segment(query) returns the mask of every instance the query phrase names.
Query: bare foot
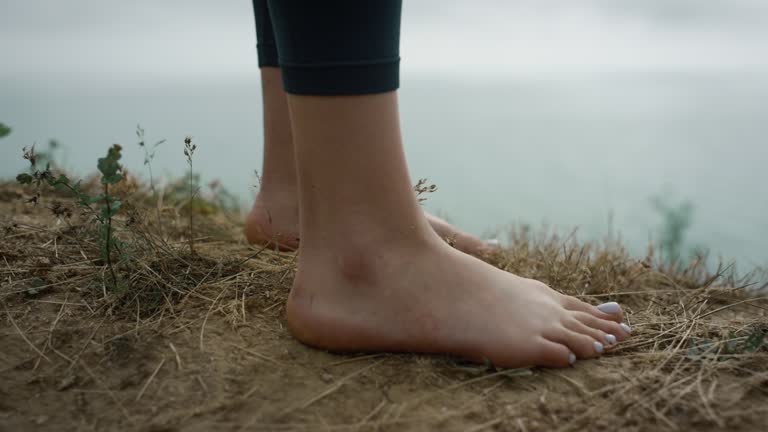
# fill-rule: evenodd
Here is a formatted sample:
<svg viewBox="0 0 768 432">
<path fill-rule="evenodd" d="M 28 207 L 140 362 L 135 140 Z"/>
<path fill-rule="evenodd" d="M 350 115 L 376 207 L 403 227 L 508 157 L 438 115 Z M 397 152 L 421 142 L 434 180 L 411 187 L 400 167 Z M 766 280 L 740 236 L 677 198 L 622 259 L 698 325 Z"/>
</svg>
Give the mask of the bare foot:
<svg viewBox="0 0 768 432">
<path fill-rule="evenodd" d="M 495 268 L 469 255 L 457 251 L 431 235 L 429 239 L 400 244 L 382 242 L 371 248 L 353 239 L 340 250 L 302 245 L 298 272 L 287 305 L 288 326 L 296 338 L 309 345 L 333 351 L 396 351 L 449 354 L 480 362 L 486 359 L 501 367 L 523 367 L 528 366 L 567 367 L 577 359 L 598 357 L 607 346 L 628 337 L 617 305 L 609 303 L 615 314 L 603 313 L 595 307 L 556 292 L 540 282 L 519 277 Z"/>
<path fill-rule="evenodd" d="M 299 223 L 299 213 L 295 192 L 291 193 L 266 193 L 260 192 L 257 196 L 253 206 L 246 218 L 244 232 L 249 243 L 274 247 L 280 250 L 289 251 L 298 249 L 299 243 L 298 229 Z"/>
<path fill-rule="evenodd" d="M 298 206 L 295 191 L 279 193 L 259 193 L 251 210 L 247 216 L 244 230 L 248 243 L 275 247 L 280 250 L 289 251 L 297 249 L 299 242 L 299 225 Z M 482 240 L 468 233 L 459 230 L 444 220 L 425 212 L 425 216 L 435 232 L 444 240 L 460 251 L 477 256 L 483 256 L 498 249 L 498 242 Z"/>
<path fill-rule="evenodd" d="M 499 248 L 498 241 L 494 240 L 489 240 L 485 241 L 468 233 L 459 230 L 442 219 L 425 212 L 425 215 L 430 225 L 438 236 L 460 251 L 476 256 L 480 257 L 486 254 L 491 253 Z"/>
</svg>

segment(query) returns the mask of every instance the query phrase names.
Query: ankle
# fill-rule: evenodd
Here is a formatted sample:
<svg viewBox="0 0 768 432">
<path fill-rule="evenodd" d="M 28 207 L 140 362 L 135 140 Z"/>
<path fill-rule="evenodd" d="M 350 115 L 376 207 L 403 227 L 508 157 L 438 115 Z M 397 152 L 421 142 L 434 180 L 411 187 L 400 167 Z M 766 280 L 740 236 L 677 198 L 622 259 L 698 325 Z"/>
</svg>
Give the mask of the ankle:
<svg viewBox="0 0 768 432">
<path fill-rule="evenodd" d="M 301 291 L 320 289 L 324 291 L 328 289 L 334 290 L 351 288 L 357 291 L 363 289 L 371 289 L 379 285 L 383 274 L 406 270 L 410 263 L 435 252 L 446 246 L 444 242 L 430 231 L 423 235 L 414 235 L 405 239 L 396 240 L 392 238 L 382 237 L 375 239 L 369 236 L 348 235 L 332 237 L 324 244 L 302 239 L 299 256 L 298 270 L 293 287 Z"/>
<path fill-rule="evenodd" d="M 390 217 L 377 214 L 366 218 L 353 210 L 349 212 L 334 212 L 334 216 L 324 215 L 328 220 L 323 223 L 309 219 L 301 221 L 302 243 L 301 255 L 311 262 L 319 261 L 329 265 L 328 261 L 333 261 L 333 265 L 339 264 L 343 266 L 362 257 L 376 256 L 385 257 L 396 255 L 407 256 L 443 242 L 435 233 L 426 221 L 417 220 L 411 223 L 399 222 Z"/>
<path fill-rule="evenodd" d="M 268 187 L 262 187 L 257 194 L 252 208 L 246 218 L 244 230 L 247 240 L 253 244 L 269 244 L 274 243 L 287 250 L 293 250 L 298 248 L 298 239 L 299 211 L 298 202 L 295 192 L 291 192 L 290 186 L 279 186 L 271 182 Z"/>
<path fill-rule="evenodd" d="M 264 200 L 277 201 L 282 203 L 289 202 L 298 208 L 298 187 L 295 179 L 285 178 L 275 179 L 268 177 L 262 177 L 259 182 L 257 195 L 257 199 L 260 198 Z"/>
<path fill-rule="evenodd" d="M 368 304 L 392 300 L 393 296 L 403 303 L 402 292 L 390 291 L 392 287 L 389 282 L 393 272 L 401 272 L 406 279 L 411 272 L 412 264 L 429 253 L 429 242 L 420 243 L 416 241 L 385 245 L 377 244 L 364 245 L 358 242 L 341 247 L 309 248 L 301 243 L 298 268 L 286 306 L 286 316 L 289 329 L 296 338 L 309 345 L 337 351 L 345 351 L 355 346 L 346 344 L 346 339 L 366 339 L 365 334 L 357 332 L 355 323 L 361 319 L 360 313 Z"/>
</svg>

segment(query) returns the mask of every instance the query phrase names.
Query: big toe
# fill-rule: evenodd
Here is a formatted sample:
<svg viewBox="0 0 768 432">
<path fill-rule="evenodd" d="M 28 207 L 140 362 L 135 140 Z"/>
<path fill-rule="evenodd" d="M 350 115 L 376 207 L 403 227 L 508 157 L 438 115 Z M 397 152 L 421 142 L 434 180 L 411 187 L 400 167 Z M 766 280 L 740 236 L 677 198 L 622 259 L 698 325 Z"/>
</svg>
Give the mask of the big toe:
<svg viewBox="0 0 768 432">
<path fill-rule="evenodd" d="M 619 304 L 615 302 L 604 303 L 597 306 L 593 306 L 574 297 L 568 296 L 563 296 L 561 303 L 566 309 L 588 313 L 600 319 L 613 321 L 619 323 L 621 323 L 623 319 L 623 311 Z"/>
</svg>

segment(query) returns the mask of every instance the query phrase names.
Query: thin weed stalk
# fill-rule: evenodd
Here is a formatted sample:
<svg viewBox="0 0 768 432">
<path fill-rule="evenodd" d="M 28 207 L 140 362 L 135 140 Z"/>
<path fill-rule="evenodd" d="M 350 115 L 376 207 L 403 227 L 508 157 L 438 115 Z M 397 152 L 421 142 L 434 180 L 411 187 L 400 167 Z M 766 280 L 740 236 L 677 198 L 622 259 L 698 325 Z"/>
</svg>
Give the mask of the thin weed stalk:
<svg viewBox="0 0 768 432">
<path fill-rule="evenodd" d="M 157 148 L 166 141 L 165 139 L 155 142 L 151 148 L 151 149 L 146 145 L 145 138 L 145 130 L 139 125 L 137 125 L 136 134 L 139 141 L 138 144 L 144 152 L 144 165 L 147 166 L 149 177 L 150 187 L 153 199 L 155 202 L 155 211 L 157 220 L 158 228 L 161 238 L 165 237 L 164 236 L 160 207 L 159 193 L 158 194 L 153 175 L 152 164 Z"/>
<path fill-rule="evenodd" d="M 107 215 L 106 222 L 106 229 L 105 254 L 108 268 L 112 279 L 113 287 L 117 287 L 118 285 L 117 278 L 112 261 L 111 254 L 112 232 L 112 210 L 109 195 L 109 184 L 105 183 L 104 186 L 104 203 Z"/>
<path fill-rule="evenodd" d="M 187 159 L 187 162 L 189 166 L 189 203 L 188 207 L 189 217 L 189 245 L 191 254 L 195 254 L 194 245 L 194 230 L 193 226 L 194 206 L 194 200 L 196 193 L 193 172 L 193 155 L 197 145 L 192 143 L 192 138 L 188 136 L 184 139 L 185 146 L 184 153 Z"/>
</svg>

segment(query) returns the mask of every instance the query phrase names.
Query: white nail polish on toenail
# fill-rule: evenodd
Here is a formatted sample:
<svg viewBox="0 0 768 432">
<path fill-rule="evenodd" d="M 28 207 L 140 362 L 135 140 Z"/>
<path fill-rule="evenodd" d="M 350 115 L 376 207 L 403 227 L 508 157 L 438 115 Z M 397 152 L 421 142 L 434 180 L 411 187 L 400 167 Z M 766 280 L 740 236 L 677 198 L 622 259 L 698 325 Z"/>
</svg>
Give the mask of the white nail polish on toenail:
<svg viewBox="0 0 768 432">
<path fill-rule="evenodd" d="M 571 353 L 569 355 L 569 364 L 573 365 L 576 361 L 576 357 L 575 354 Z"/>
<path fill-rule="evenodd" d="M 597 353 L 602 353 L 604 349 L 604 345 L 599 342 L 594 342 L 594 348 Z"/>
<path fill-rule="evenodd" d="M 620 308 L 619 304 L 615 302 L 608 302 L 597 306 L 597 307 L 601 312 L 609 314 L 615 314 L 619 313 L 621 309 Z"/>
<path fill-rule="evenodd" d="M 500 247 L 500 241 L 497 239 L 489 239 L 485 241 L 486 246 L 496 248 Z"/>
<path fill-rule="evenodd" d="M 612 345 L 616 343 L 617 340 L 615 336 L 611 334 L 606 334 L 605 337 L 605 339 L 608 345 Z"/>
<path fill-rule="evenodd" d="M 631 328 L 627 325 L 624 323 L 619 323 L 620 326 L 626 333 L 631 334 L 632 332 Z"/>
</svg>

